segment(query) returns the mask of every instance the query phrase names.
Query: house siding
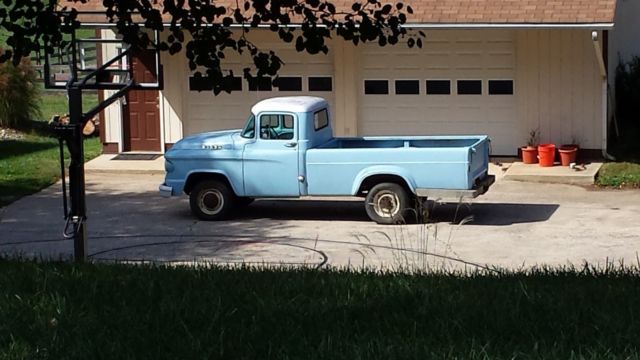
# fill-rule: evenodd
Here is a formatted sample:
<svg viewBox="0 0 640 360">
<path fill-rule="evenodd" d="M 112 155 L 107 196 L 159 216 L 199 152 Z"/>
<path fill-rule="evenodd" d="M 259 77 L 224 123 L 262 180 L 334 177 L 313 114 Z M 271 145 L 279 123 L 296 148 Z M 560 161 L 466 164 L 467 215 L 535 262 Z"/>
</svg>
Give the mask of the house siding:
<svg viewBox="0 0 640 360">
<path fill-rule="evenodd" d="M 578 142 L 582 148 L 600 149 L 602 145 L 603 104 L 602 87 L 604 81 L 599 69 L 590 30 L 518 30 L 517 35 L 517 54 L 516 79 L 519 86 L 518 103 L 518 115 L 523 144 L 530 130 L 540 129 L 540 141 L 558 144 Z"/>
<path fill-rule="evenodd" d="M 603 114 L 602 77 L 599 70 L 590 30 L 549 29 L 545 30 L 504 30 L 468 30 L 474 39 L 508 39 L 500 45 L 514 48 L 509 58 L 496 59 L 496 67 L 508 60 L 515 86 L 514 99 L 516 104 L 509 114 L 514 117 L 509 129 L 505 129 L 503 136 L 516 137 L 509 149 L 498 155 L 515 155 L 518 144 L 525 144 L 530 130 L 540 129 L 541 141 L 559 144 L 577 141 L 583 148 L 598 149 L 602 148 L 603 126 Z M 351 43 L 338 40 L 331 40 L 329 54 L 312 55 L 297 53 L 291 44 L 282 43 L 269 30 L 252 30 L 249 35 L 251 40 L 264 50 L 273 50 L 285 61 L 280 75 L 331 75 L 333 79 L 333 93 L 283 92 L 247 92 L 231 94 L 222 93 L 217 98 L 209 91 L 189 91 L 189 71 L 185 57 L 181 54 L 174 56 L 162 55 L 164 70 L 164 89 L 161 93 L 161 119 L 165 143 L 174 143 L 184 136 L 198 132 L 241 127 L 248 115 L 249 105 L 267 97 L 293 95 L 315 95 L 328 97 L 335 120 L 335 131 L 338 136 L 359 136 L 365 120 L 362 116 L 362 84 L 365 74 L 363 63 L 364 46 L 354 47 Z M 119 104 L 115 103 L 106 110 L 106 142 L 121 142 L 122 130 Z M 422 52 L 429 51 L 429 40 L 424 48 L 409 50 L 401 45 L 383 48 L 385 53 L 396 61 L 409 51 Z M 237 55 L 229 53 L 225 63 L 239 76 L 248 63 Z M 427 39 L 440 39 L 461 31 L 433 30 L 427 32 Z M 421 81 L 436 76 L 427 66 L 418 74 L 412 74 Z M 459 77 L 476 77 L 463 68 Z M 393 80 L 393 76 L 382 68 L 380 75 Z M 424 129 L 425 134 L 436 134 L 427 125 Z M 479 74 L 485 83 L 491 74 Z M 103 51 L 106 59 L 113 52 Z M 479 126 L 473 132 L 483 132 Z M 452 81 L 459 76 L 452 74 Z M 455 47 L 448 50 L 455 53 Z"/>
<path fill-rule="evenodd" d="M 116 101 L 109 106 L 104 110 L 105 128 L 105 143 L 120 144 L 117 151 L 121 151 L 122 126 L 121 101 Z M 115 44 L 107 44 L 98 45 L 101 47 L 101 63 L 105 63 L 117 55 L 117 48 Z M 100 31 L 102 39 L 115 39 L 115 33 L 111 30 L 104 29 Z M 114 94 L 117 90 L 104 90 L 103 95 L 105 99 Z M 110 149 L 114 149 L 112 144 Z"/>
<path fill-rule="evenodd" d="M 160 54 L 164 70 L 164 88 L 160 93 L 160 103 L 161 109 L 160 116 L 165 143 L 175 143 L 183 137 L 184 122 L 186 112 L 183 105 L 187 103 L 185 99 L 188 95 L 188 83 L 185 79 L 183 70 L 187 68 L 187 61 L 185 56 L 178 55 L 172 56 L 167 53 Z"/>
</svg>

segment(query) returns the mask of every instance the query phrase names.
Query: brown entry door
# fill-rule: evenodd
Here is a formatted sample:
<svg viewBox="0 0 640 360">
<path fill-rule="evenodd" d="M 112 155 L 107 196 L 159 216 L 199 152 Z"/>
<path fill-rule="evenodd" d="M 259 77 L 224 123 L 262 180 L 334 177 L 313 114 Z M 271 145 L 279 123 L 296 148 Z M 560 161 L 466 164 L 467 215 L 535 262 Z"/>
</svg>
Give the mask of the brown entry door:
<svg viewBox="0 0 640 360">
<path fill-rule="evenodd" d="M 132 90 L 128 92 L 126 104 L 123 110 L 124 130 L 124 151 L 161 151 L 160 125 L 159 108 L 159 91 L 155 90 Z M 151 52 L 143 52 L 131 57 L 131 65 L 134 78 L 136 82 L 153 83 L 157 81 L 155 66 L 155 58 Z"/>
</svg>

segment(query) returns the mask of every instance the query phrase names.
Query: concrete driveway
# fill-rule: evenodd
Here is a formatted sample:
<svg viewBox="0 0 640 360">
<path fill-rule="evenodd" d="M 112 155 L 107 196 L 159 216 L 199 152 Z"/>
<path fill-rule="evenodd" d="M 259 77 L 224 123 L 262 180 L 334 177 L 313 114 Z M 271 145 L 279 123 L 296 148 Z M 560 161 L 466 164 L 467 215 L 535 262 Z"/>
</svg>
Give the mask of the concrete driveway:
<svg viewBox="0 0 640 360">
<path fill-rule="evenodd" d="M 470 204 L 436 204 L 432 210 L 432 223 L 425 225 L 378 226 L 368 220 L 361 201 L 348 200 L 276 201 L 267 200 L 257 201 L 233 220 L 222 222 L 200 222 L 190 215 L 187 197 L 166 199 L 157 196 L 157 186 L 163 179 L 161 175 L 125 174 L 88 174 L 89 252 L 94 260 L 140 260 L 182 262 L 199 261 L 217 263 L 304 264 L 319 266 L 430 269 L 472 269 L 479 265 L 516 268 L 544 265 L 580 265 L 585 261 L 603 265 L 608 261 L 637 264 L 640 247 L 640 191 L 595 191 L 568 185 L 524 183 L 499 179 L 489 193 Z M 22 199 L 0 210 L 0 253 L 18 254 L 48 258 L 66 258 L 72 255 L 72 241 L 62 239 L 63 218 L 59 183 L 39 193 Z"/>
</svg>

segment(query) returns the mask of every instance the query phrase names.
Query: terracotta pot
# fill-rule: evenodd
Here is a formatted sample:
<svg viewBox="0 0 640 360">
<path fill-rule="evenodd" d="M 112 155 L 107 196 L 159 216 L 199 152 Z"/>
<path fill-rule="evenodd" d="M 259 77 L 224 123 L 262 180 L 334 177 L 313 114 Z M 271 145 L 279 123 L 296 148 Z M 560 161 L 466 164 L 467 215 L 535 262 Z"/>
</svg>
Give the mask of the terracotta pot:
<svg viewBox="0 0 640 360">
<path fill-rule="evenodd" d="M 521 150 L 522 160 L 524 164 L 533 164 L 537 163 L 538 149 L 532 146 L 528 146 L 526 147 L 522 147 Z"/>
<path fill-rule="evenodd" d="M 542 144 L 538 146 L 538 151 L 539 165 L 542 167 L 550 167 L 554 166 L 555 156 L 555 144 Z"/>
<path fill-rule="evenodd" d="M 577 145 L 562 145 L 559 150 L 561 162 L 562 166 L 568 166 L 572 163 L 576 162 L 578 148 Z"/>
</svg>

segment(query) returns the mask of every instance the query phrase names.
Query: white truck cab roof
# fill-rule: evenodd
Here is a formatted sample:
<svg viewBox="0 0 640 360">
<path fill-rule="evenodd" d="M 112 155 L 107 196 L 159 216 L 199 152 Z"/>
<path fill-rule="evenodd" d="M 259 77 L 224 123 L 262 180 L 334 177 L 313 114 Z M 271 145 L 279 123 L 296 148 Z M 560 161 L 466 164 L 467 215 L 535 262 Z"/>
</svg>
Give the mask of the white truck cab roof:
<svg viewBox="0 0 640 360">
<path fill-rule="evenodd" d="M 278 97 L 266 99 L 259 102 L 254 105 L 251 110 L 254 115 L 256 115 L 262 112 L 276 112 L 283 111 L 299 113 L 313 112 L 328 107 L 328 102 L 324 99 L 319 97 L 305 96 L 291 96 L 287 97 Z"/>
</svg>

